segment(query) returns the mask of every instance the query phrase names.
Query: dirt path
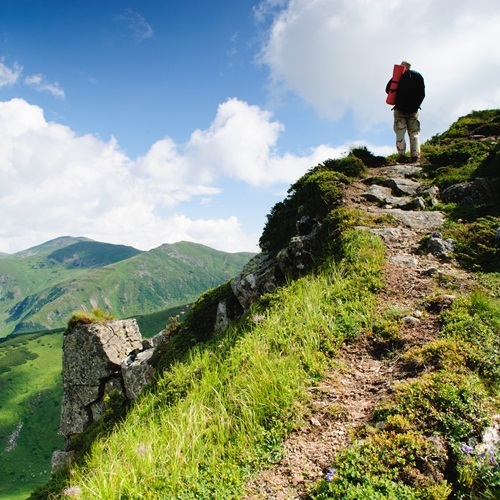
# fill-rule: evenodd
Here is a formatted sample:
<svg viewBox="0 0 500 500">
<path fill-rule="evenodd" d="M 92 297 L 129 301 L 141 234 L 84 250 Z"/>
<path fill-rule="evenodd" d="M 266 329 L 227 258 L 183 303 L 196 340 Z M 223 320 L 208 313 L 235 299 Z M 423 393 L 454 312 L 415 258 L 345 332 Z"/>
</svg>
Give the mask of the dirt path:
<svg viewBox="0 0 500 500">
<path fill-rule="evenodd" d="M 358 430 L 369 421 L 376 404 L 390 394 L 395 383 L 408 376 L 396 357 L 383 356 L 377 346 L 364 337 L 341 348 L 336 361 L 337 368 L 330 371 L 320 386 L 311 390 L 311 410 L 306 425 L 290 436 L 285 443 L 284 456 L 278 464 L 260 474 L 248 486 L 246 499 L 269 499 L 282 500 L 306 498 L 307 490 L 316 480 L 324 476 L 338 450 L 349 445 Z M 466 288 L 470 282 L 469 276 L 455 266 L 453 262 L 444 262 L 432 256 L 414 252 L 423 236 L 438 230 L 443 222 L 442 215 L 438 212 L 403 210 L 391 206 L 381 207 L 366 200 L 363 195 L 368 189 L 367 182 L 358 182 L 350 186 L 345 198 L 346 205 L 353 207 L 358 206 L 371 215 L 393 214 L 395 223 L 385 228 L 368 229 L 381 236 L 387 248 L 388 257 L 385 272 L 385 288 L 379 296 L 379 310 L 391 308 L 407 311 L 402 334 L 406 347 L 422 345 L 435 338 L 438 332 L 437 313 L 423 310 L 423 302 L 439 288 L 440 278 Z M 372 170 L 372 176 L 396 179 L 410 179 L 419 172 L 419 165 L 402 165 Z M 407 196 L 400 192 L 399 197 Z"/>
</svg>

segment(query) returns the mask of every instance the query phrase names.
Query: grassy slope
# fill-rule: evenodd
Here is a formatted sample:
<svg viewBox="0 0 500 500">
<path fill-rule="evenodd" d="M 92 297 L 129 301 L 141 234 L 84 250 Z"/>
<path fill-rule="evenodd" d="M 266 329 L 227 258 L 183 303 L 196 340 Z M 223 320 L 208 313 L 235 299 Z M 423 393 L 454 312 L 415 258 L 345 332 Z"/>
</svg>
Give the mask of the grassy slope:
<svg viewBox="0 0 500 500">
<path fill-rule="evenodd" d="M 15 498 L 18 493 L 24 499 L 32 489 L 50 476 L 50 460 L 52 452 L 62 446 L 62 439 L 56 434 L 59 421 L 62 387 L 60 378 L 61 366 L 62 332 L 43 335 L 32 335 L 1 343 L 0 357 L 0 499 Z M 9 437 L 20 422 L 24 425 L 20 433 L 17 447 L 11 451 L 6 451 Z"/>
<path fill-rule="evenodd" d="M 85 495 L 97 495 L 102 498 L 160 498 L 174 497 L 185 498 L 238 498 L 247 473 L 277 457 L 282 436 L 300 422 L 300 401 L 305 398 L 305 389 L 319 379 L 326 368 L 330 357 L 346 337 L 355 336 L 372 322 L 373 293 L 379 285 L 384 252 L 382 243 L 367 233 L 351 232 L 345 238 L 346 258 L 339 263 L 331 262 L 316 275 L 298 280 L 276 294 L 267 308 L 257 308 L 237 326 L 191 351 L 186 361 L 177 363 L 160 379 L 154 392 L 144 396 L 128 416 L 125 422 L 109 438 L 95 443 L 87 464 L 72 474 L 72 487 L 81 489 Z"/>
<path fill-rule="evenodd" d="M 110 436 L 95 442 L 85 462 L 73 468 L 67 487 L 69 493 L 102 498 L 240 498 L 246 475 L 279 458 L 282 439 L 293 426 L 299 425 L 308 387 L 318 381 L 342 341 L 372 327 L 374 294 L 380 285 L 382 247 L 379 241 L 365 234 L 348 231 L 343 240 L 344 258 L 323 267 L 316 275 L 303 278 L 264 298 L 243 320 L 212 340 L 189 351 L 187 357 L 174 363 L 149 393 L 144 395 L 125 420 Z M 416 365 L 433 366 L 433 371 L 399 387 L 394 398 L 379 406 L 377 418 L 388 420 L 388 426 L 339 455 L 338 468 L 333 481 L 322 481 L 311 493 L 316 498 L 351 498 L 371 500 L 375 498 L 448 498 L 451 483 L 460 498 L 492 498 L 497 498 L 500 477 L 492 457 L 481 458 L 461 451 L 461 442 L 479 435 L 493 412 L 498 412 L 499 352 L 499 273 L 490 273 L 483 282 L 484 290 L 456 302 L 451 310 L 442 314 L 442 338 L 422 352 L 409 353 Z M 437 483 L 432 468 L 446 473 L 446 480 Z M 429 475 L 417 479 L 412 476 L 416 466 Z M 449 447 L 444 450 L 432 436 L 436 432 Z M 52 484 L 52 492 L 59 492 L 63 485 Z M 47 498 L 40 490 L 33 498 Z M 470 173 L 463 170 L 460 175 L 466 178 Z"/>
<path fill-rule="evenodd" d="M 37 486 L 46 482 L 50 476 L 50 464 L 52 451 L 63 448 L 63 439 L 56 434 L 59 423 L 62 391 L 60 375 L 63 332 L 59 330 L 37 334 L 28 334 L 7 340 L 0 344 L 0 499 L 5 500 L 24 499 Z M 171 317 L 176 317 L 180 321 L 188 307 L 184 306 L 138 317 L 137 319 L 143 338 L 150 337 L 165 328 Z M 9 452 L 5 451 L 9 438 L 22 420 L 23 425 L 16 448 Z"/>
</svg>

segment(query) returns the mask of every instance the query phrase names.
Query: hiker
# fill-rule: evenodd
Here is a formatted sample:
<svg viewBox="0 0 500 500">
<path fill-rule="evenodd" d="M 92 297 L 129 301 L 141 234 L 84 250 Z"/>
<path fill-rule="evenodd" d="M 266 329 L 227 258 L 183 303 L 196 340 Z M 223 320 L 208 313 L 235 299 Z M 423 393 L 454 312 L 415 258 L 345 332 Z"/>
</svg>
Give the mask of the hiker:
<svg viewBox="0 0 500 500">
<path fill-rule="evenodd" d="M 407 67 L 402 76 L 397 89 L 395 106 L 392 108 L 394 112 L 394 130 L 396 134 L 396 145 L 398 156 L 398 162 L 406 162 L 406 147 L 405 134 L 408 133 L 410 145 L 411 162 L 416 162 L 420 161 L 420 129 L 419 112 L 420 106 L 425 96 L 425 87 L 424 80 L 421 74 L 411 69 L 411 64 L 404 60 L 401 65 Z M 389 93 L 390 80 L 386 87 L 386 93 Z"/>
</svg>

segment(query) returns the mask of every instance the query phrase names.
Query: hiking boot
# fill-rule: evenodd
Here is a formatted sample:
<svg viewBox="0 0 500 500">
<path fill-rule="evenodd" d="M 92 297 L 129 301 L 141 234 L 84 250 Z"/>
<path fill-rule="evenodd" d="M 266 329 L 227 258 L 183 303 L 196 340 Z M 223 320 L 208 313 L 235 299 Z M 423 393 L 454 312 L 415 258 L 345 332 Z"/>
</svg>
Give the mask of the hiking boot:
<svg viewBox="0 0 500 500">
<path fill-rule="evenodd" d="M 418 156 L 412 156 L 411 158 L 411 162 L 414 163 L 419 163 L 420 161 L 420 157 Z"/>
<path fill-rule="evenodd" d="M 398 155 L 397 162 L 400 163 L 406 163 L 407 159 L 408 158 L 404 155 Z"/>
</svg>

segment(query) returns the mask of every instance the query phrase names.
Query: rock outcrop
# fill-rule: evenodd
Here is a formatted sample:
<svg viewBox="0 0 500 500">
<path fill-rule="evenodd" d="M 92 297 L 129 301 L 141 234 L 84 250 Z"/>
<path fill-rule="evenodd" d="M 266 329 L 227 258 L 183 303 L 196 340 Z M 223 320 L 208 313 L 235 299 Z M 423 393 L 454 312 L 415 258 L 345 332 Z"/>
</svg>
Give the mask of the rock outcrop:
<svg viewBox="0 0 500 500">
<path fill-rule="evenodd" d="M 441 195 L 444 202 L 457 202 L 465 206 L 487 203 L 494 201 L 497 197 L 500 190 L 500 178 L 479 178 L 479 177 L 470 181 L 454 184 L 443 191 Z"/>
<path fill-rule="evenodd" d="M 137 322 L 132 320 L 109 321 L 90 324 L 79 324 L 65 333 L 63 344 L 63 365 L 62 369 L 63 393 L 59 433 L 65 437 L 65 451 L 54 452 L 52 463 L 53 471 L 66 465 L 74 455 L 73 445 L 74 437 L 82 432 L 91 424 L 101 419 L 107 410 L 107 401 L 111 395 L 122 405 L 129 405 L 151 381 L 155 373 L 155 369 L 150 362 L 153 355 L 165 336 L 162 332 L 151 339 L 143 341 Z"/>
<path fill-rule="evenodd" d="M 314 264 L 314 256 L 320 246 L 323 227 L 321 223 L 308 216 L 304 216 L 296 222 L 297 235 L 291 238 L 287 246 L 276 254 L 264 253 L 258 254 L 248 262 L 240 274 L 231 281 L 231 286 L 234 294 L 245 310 L 263 294 L 273 292 L 276 288 L 284 283 L 286 278 L 295 278 L 311 269 Z"/>
</svg>

